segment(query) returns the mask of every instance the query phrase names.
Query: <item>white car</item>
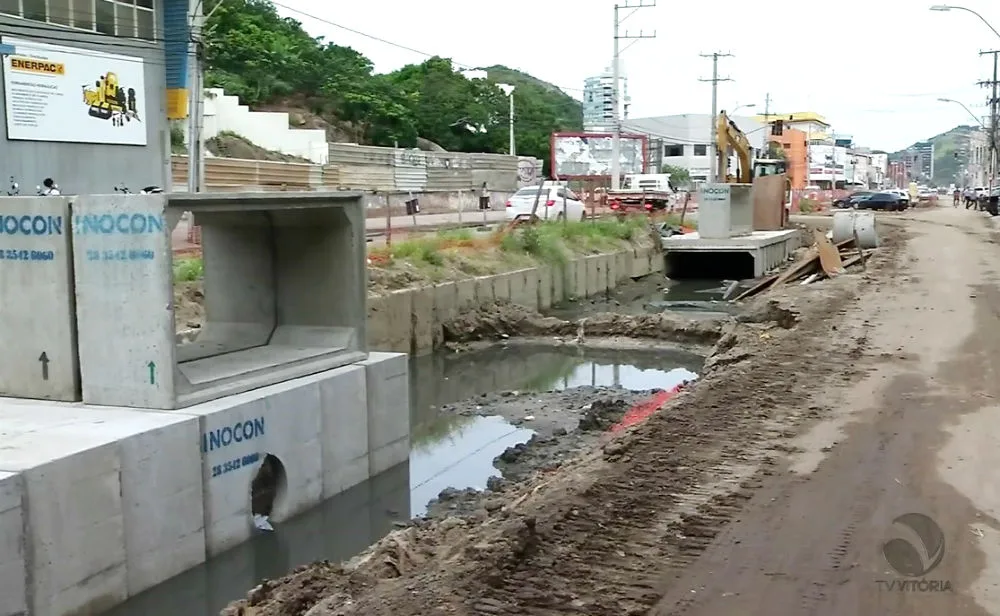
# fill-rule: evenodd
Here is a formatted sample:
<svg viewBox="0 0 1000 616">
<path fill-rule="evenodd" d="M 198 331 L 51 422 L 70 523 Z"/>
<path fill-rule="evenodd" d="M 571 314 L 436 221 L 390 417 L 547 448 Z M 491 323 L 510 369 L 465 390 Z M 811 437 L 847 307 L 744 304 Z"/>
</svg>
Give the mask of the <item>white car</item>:
<svg viewBox="0 0 1000 616">
<path fill-rule="evenodd" d="M 898 196 L 904 205 L 909 206 L 910 202 L 910 196 L 909 192 L 901 189 L 890 189 L 882 192 L 894 194 Z"/>
<path fill-rule="evenodd" d="M 512 220 L 522 215 L 530 215 L 537 199 L 536 215 L 543 220 L 562 220 L 564 213 L 568 220 L 581 220 L 585 219 L 586 209 L 584 203 L 570 189 L 556 185 L 543 185 L 542 187 L 532 186 L 521 188 L 506 203 L 507 219 Z"/>
</svg>

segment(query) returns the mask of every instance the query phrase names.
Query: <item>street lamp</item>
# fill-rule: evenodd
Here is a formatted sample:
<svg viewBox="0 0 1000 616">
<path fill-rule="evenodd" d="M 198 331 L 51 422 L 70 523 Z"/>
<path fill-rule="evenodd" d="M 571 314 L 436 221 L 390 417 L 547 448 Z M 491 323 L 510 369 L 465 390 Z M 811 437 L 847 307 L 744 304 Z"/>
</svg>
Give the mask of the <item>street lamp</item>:
<svg viewBox="0 0 1000 616">
<path fill-rule="evenodd" d="M 987 128 L 980 118 L 973 113 L 965 104 L 953 99 L 945 98 L 939 98 L 938 101 L 948 103 L 953 103 L 961 106 L 974 119 L 985 131 Z"/>
<path fill-rule="evenodd" d="M 733 110 L 731 113 L 735 116 L 736 112 L 741 109 L 753 108 L 757 107 L 755 103 L 751 103 L 749 104 L 741 105 L 737 105 Z"/>
<path fill-rule="evenodd" d="M 505 84 L 497 84 L 499 88 L 509 99 L 509 155 L 516 156 L 515 149 L 514 120 L 514 102 L 513 93 L 515 89 L 515 85 Z"/>
<path fill-rule="evenodd" d="M 930 11 L 947 12 L 953 10 L 959 10 L 968 12 L 976 16 L 1000 38 L 1000 32 L 995 28 L 979 13 L 966 7 L 949 5 L 935 5 L 930 7 Z"/>
</svg>

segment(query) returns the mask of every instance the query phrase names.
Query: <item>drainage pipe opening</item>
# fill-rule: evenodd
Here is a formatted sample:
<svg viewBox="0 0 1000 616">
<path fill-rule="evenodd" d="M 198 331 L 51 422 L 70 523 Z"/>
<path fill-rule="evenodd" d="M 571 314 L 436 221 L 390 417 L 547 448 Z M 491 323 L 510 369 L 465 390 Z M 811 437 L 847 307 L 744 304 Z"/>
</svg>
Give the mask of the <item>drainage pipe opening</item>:
<svg viewBox="0 0 1000 616">
<path fill-rule="evenodd" d="M 285 492 L 287 480 L 284 466 L 278 457 L 271 454 L 266 454 L 251 483 L 251 512 L 254 517 L 261 516 L 267 518 L 271 517 L 276 505 Z"/>
</svg>

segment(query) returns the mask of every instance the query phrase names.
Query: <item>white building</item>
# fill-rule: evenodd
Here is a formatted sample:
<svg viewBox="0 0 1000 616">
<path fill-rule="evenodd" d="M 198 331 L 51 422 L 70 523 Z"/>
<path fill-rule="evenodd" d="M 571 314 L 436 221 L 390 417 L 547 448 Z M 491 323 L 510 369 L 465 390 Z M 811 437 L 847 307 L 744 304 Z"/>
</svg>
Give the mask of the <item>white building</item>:
<svg viewBox="0 0 1000 616">
<path fill-rule="evenodd" d="M 811 143 L 809 150 L 809 157 L 810 161 L 809 184 L 827 189 L 836 187 L 841 189 L 847 181 L 848 152 L 847 148 L 836 146 L 831 143 Z"/>
<path fill-rule="evenodd" d="M 588 78 L 584 81 L 583 102 L 583 116 L 584 130 L 588 132 L 609 132 L 613 130 L 614 110 L 614 78 L 612 69 L 608 68 L 600 75 Z M 627 79 L 621 71 L 619 77 L 620 96 L 619 105 L 619 117 L 623 119 L 627 118 L 630 100 L 627 89 Z"/>
<path fill-rule="evenodd" d="M 623 132 L 647 135 L 651 141 L 658 140 L 663 142 L 662 164 L 684 168 L 688 171 L 693 181 L 707 181 L 709 173 L 712 149 L 710 148 L 713 117 L 709 114 L 683 114 L 676 115 L 631 119 L 623 123 Z M 768 133 L 767 126 L 750 117 L 734 117 L 731 118 L 747 137 L 754 151 L 753 156 L 758 157 L 765 146 Z M 737 163 L 735 155 L 730 162 L 730 169 L 736 170 Z"/>
<path fill-rule="evenodd" d="M 964 168 L 960 171 L 961 177 L 956 180 L 956 184 L 974 187 L 985 186 L 988 182 L 989 153 L 987 132 L 982 130 L 976 130 L 969 133 L 967 142 L 963 150 L 959 152 L 959 158 L 965 162 Z"/>
<path fill-rule="evenodd" d="M 883 152 L 870 153 L 871 165 L 869 177 L 869 185 L 873 187 L 883 187 L 887 185 L 888 172 L 889 162 L 887 153 Z"/>
<path fill-rule="evenodd" d="M 872 163 L 871 154 L 862 150 L 848 150 L 845 168 L 845 184 L 861 185 L 868 187 L 872 187 L 871 181 L 872 177 Z"/>
</svg>

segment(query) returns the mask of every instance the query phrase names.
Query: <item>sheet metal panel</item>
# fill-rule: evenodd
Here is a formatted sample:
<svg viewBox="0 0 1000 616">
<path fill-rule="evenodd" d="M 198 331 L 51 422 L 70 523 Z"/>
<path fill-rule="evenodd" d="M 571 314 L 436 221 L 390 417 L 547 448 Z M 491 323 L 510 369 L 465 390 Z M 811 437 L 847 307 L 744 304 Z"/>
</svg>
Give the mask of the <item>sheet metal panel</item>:
<svg viewBox="0 0 1000 616">
<path fill-rule="evenodd" d="M 426 189 L 428 180 L 425 152 L 414 149 L 406 150 L 396 150 L 394 154 L 394 166 L 393 170 L 396 190 L 402 192 L 419 192 Z"/>
</svg>

